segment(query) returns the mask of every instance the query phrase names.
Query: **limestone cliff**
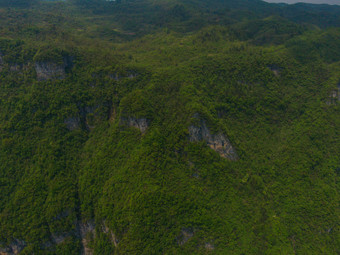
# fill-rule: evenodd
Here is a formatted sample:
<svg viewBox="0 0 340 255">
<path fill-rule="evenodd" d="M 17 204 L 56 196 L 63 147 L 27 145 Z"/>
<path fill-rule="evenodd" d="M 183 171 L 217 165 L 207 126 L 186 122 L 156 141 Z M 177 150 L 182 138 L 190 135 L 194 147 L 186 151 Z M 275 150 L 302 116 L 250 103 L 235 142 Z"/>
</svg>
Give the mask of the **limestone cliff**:
<svg viewBox="0 0 340 255">
<path fill-rule="evenodd" d="M 119 81 L 123 79 L 132 79 L 137 77 L 139 75 L 135 72 L 129 71 L 131 72 L 128 72 L 124 74 L 119 73 L 117 72 L 113 74 L 109 74 L 109 77 L 114 80 Z"/>
<path fill-rule="evenodd" d="M 64 120 L 64 123 L 69 130 L 72 131 L 77 129 L 80 128 L 81 124 L 81 121 L 79 117 L 77 116 L 75 117 L 69 117 Z"/>
<path fill-rule="evenodd" d="M 0 248 L 0 255 L 14 255 L 18 254 L 26 247 L 26 243 L 25 242 L 21 240 L 15 239 L 11 244 L 3 248 Z"/>
<path fill-rule="evenodd" d="M 90 131 L 97 126 L 96 125 L 102 121 L 110 119 L 111 115 L 110 107 L 108 102 L 103 102 L 95 105 L 89 106 L 83 106 L 78 103 L 78 112 L 73 115 L 68 117 L 64 119 L 64 123 L 69 130 L 71 131 L 82 128 L 83 129 L 89 131 Z"/>
<path fill-rule="evenodd" d="M 194 142 L 205 141 L 209 147 L 219 153 L 221 157 L 228 158 L 226 159 L 233 160 L 237 160 L 238 158 L 236 151 L 231 144 L 227 137 L 222 133 L 212 134 L 208 128 L 204 120 L 200 118 L 198 125 L 191 125 L 189 128 L 189 138 L 191 142 Z M 199 118 L 198 114 L 194 117 Z"/>
<path fill-rule="evenodd" d="M 80 223 L 78 227 L 78 229 L 82 245 L 83 249 L 81 254 L 84 255 L 91 255 L 93 254 L 93 250 L 89 247 L 89 245 L 88 235 L 92 235 L 92 237 L 95 237 L 95 225 L 94 221 L 90 221 L 86 223 Z"/>
<path fill-rule="evenodd" d="M 51 62 L 36 62 L 35 64 L 35 68 L 37 76 L 37 79 L 41 81 L 53 79 L 61 79 L 65 78 L 66 73 L 65 72 L 65 68 L 63 65 L 59 65 L 55 63 Z"/>
<path fill-rule="evenodd" d="M 71 69 L 73 66 L 73 58 L 71 57 L 64 57 L 62 63 L 57 63 L 51 60 L 45 61 L 41 61 L 35 62 L 35 70 L 37 75 L 37 79 L 40 81 L 55 79 L 64 79 L 66 76 L 66 71 Z"/>
<path fill-rule="evenodd" d="M 178 246 L 179 244 L 180 246 L 185 244 L 186 243 L 193 237 L 195 232 L 193 228 L 182 228 L 182 229 L 180 233 L 176 238 Z"/>
<path fill-rule="evenodd" d="M 130 116 L 131 117 L 127 117 L 121 118 L 121 123 L 128 126 L 137 128 L 142 132 L 140 133 L 145 133 L 147 129 L 149 126 L 149 120 L 145 118 L 137 118 Z"/>
<path fill-rule="evenodd" d="M 339 82 L 336 89 L 333 89 L 330 93 L 329 97 L 326 101 L 326 104 L 329 105 L 334 105 L 338 104 L 339 101 L 340 103 L 340 82 Z"/>
</svg>

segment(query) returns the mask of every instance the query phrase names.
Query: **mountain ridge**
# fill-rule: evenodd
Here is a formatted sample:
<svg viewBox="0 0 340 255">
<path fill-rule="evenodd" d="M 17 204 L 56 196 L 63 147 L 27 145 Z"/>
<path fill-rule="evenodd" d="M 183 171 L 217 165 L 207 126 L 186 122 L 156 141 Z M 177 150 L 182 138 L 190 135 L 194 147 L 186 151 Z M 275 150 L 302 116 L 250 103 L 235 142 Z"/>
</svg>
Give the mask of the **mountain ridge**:
<svg viewBox="0 0 340 255">
<path fill-rule="evenodd" d="M 258 1 L 211 1 L 210 5 L 202 1 L 155 2 L 142 0 L 110 3 L 98 1 L 34 2 L 28 7 L 19 2 L 9 8 L 0 7 L 0 192 L 0 254 L 21 254 L 240 254 L 336 254 L 340 251 L 338 222 L 340 149 L 339 136 L 339 98 L 340 48 L 339 8 L 308 5 L 281 6 Z"/>
</svg>

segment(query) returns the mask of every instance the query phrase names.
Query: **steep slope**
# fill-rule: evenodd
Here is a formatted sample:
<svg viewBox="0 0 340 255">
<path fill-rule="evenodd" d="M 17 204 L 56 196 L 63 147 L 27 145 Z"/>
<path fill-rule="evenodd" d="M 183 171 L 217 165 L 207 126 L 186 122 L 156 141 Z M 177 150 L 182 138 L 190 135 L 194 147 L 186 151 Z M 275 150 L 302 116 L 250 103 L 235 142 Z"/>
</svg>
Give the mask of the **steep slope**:
<svg viewBox="0 0 340 255">
<path fill-rule="evenodd" d="M 147 35 L 137 34 L 127 38 L 98 35 L 95 28 L 119 24 L 124 17 L 87 12 L 81 16 L 78 9 L 68 10 L 73 16 L 61 12 L 67 3 L 44 3 L 41 8 L 60 10 L 51 15 L 52 22 L 37 27 L 38 16 L 48 20 L 45 10 L 0 10 L 6 14 L 1 32 L 6 38 L 0 39 L 0 254 L 336 254 L 340 251 L 338 222 L 340 146 L 339 100 L 340 62 L 336 46 L 340 33 L 338 28 L 322 30 L 308 24 L 304 26 L 276 16 L 263 17 L 258 13 L 252 23 L 246 20 L 226 26 L 216 24 L 193 29 L 188 33 L 175 29 L 150 29 Z M 197 2 L 185 2 L 184 10 L 174 5 L 176 15 L 188 9 L 195 15 L 199 13 L 189 8 Z M 176 18 L 175 23 L 182 24 L 191 19 L 183 15 L 184 20 Z M 301 47 L 305 45 L 310 49 L 301 55 Z M 61 27 L 55 30 L 50 25 L 59 22 Z M 234 6 L 230 6 L 233 12 L 244 15 Z M 196 3 L 206 9 L 203 2 Z M 232 2 L 215 2 L 228 5 Z M 257 8 L 268 5 L 262 2 Z M 19 17 L 16 24 L 13 17 Z"/>
</svg>

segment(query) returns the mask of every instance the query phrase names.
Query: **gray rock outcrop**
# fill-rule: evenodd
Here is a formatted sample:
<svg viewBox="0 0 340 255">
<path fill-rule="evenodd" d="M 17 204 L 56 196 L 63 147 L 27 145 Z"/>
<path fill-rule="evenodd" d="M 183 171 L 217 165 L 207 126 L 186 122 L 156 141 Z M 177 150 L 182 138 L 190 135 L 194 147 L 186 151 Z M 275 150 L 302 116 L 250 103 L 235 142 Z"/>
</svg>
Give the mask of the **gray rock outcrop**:
<svg viewBox="0 0 340 255">
<path fill-rule="evenodd" d="M 86 129 L 90 130 L 94 128 L 95 128 L 95 120 L 99 118 L 97 111 L 97 110 L 100 106 L 98 105 L 94 105 L 96 106 L 88 106 L 84 107 L 84 109 L 80 111 L 82 115 L 82 119 L 83 118 L 85 123 Z"/>
<path fill-rule="evenodd" d="M 0 52 L 0 66 L 2 66 L 4 64 L 3 55 L 1 51 Z"/>
<path fill-rule="evenodd" d="M 122 118 L 121 121 L 124 124 L 128 126 L 137 128 L 144 134 L 149 126 L 149 122 L 148 119 L 144 118 L 126 117 L 127 118 Z"/>
<path fill-rule="evenodd" d="M 52 61 L 45 61 L 35 62 L 35 70 L 37 75 L 37 79 L 40 81 L 55 79 L 64 79 L 66 76 L 66 71 L 71 69 L 73 66 L 73 57 L 64 57 L 63 59 L 63 63 L 59 64 L 56 63 Z"/>
<path fill-rule="evenodd" d="M 96 127 L 96 126 L 100 121 L 109 119 L 110 115 L 109 110 L 105 110 L 108 112 L 105 114 L 100 114 L 99 111 L 102 110 L 102 112 L 104 107 L 108 108 L 104 102 L 102 105 L 86 106 L 80 106 L 78 103 L 78 112 L 71 116 L 64 119 L 64 123 L 69 130 L 72 131 L 78 129 L 83 129 L 89 131 L 90 131 Z"/>
<path fill-rule="evenodd" d="M 178 245 L 183 245 L 189 241 L 194 235 L 194 229 L 190 228 L 182 228 L 181 233 L 176 237 Z"/>
<path fill-rule="evenodd" d="M 14 239 L 14 240 L 10 245 L 3 248 L 0 248 L 0 255 L 15 255 L 20 253 L 26 246 L 26 242 L 22 240 L 16 239 Z"/>
<path fill-rule="evenodd" d="M 102 232 L 106 234 L 110 234 L 111 240 L 111 241 L 114 245 L 116 247 L 118 246 L 119 240 L 115 234 L 114 234 L 112 230 L 110 230 L 108 226 L 107 226 L 105 221 L 104 220 L 102 227 Z"/>
<path fill-rule="evenodd" d="M 68 232 L 52 233 L 50 237 L 49 241 L 41 244 L 41 248 L 45 250 L 46 249 L 53 250 L 55 246 L 64 242 L 69 238 L 74 237 L 81 241 L 82 247 L 81 255 L 93 255 L 94 253 L 93 249 L 89 246 L 90 242 L 96 238 L 96 223 L 92 220 L 85 222 L 78 220 L 74 222 L 75 226 L 74 230 Z M 12 243 L 7 246 L 0 242 L 0 255 L 15 255 L 20 254 L 27 245 L 25 241 L 17 239 L 14 239 Z M 117 248 L 119 241 L 115 234 L 107 226 L 104 221 L 102 225 L 101 231 L 106 234 L 109 235 L 114 246 Z M 65 211 L 55 217 L 54 220 L 66 217 L 69 215 L 69 211 Z"/>
<path fill-rule="evenodd" d="M 94 221 L 90 221 L 86 223 L 80 223 L 79 226 L 79 232 L 83 248 L 82 255 L 91 255 L 93 254 L 93 250 L 89 247 L 88 242 L 89 244 L 88 238 L 87 238 L 89 234 L 93 236 L 95 236 L 95 225 Z"/>
<path fill-rule="evenodd" d="M 93 220 L 87 222 L 83 222 L 79 221 L 75 222 L 76 226 L 75 230 L 73 231 L 61 233 L 53 233 L 51 236 L 51 242 L 48 242 L 42 245 L 43 248 L 49 248 L 55 245 L 57 245 L 64 242 L 67 238 L 72 237 L 72 236 L 80 239 L 82 245 L 82 249 L 81 254 L 84 255 L 91 255 L 93 254 L 93 250 L 89 246 L 89 241 L 93 238 L 95 237 L 95 224 Z"/>
<path fill-rule="evenodd" d="M 110 78 L 115 80 L 118 81 L 119 81 L 126 78 L 128 79 L 132 79 L 138 76 L 138 74 L 133 72 L 129 72 L 128 74 L 124 75 L 118 74 L 120 73 L 109 74 L 109 76 Z"/>
<path fill-rule="evenodd" d="M 200 119 L 198 125 L 191 125 L 189 128 L 189 139 L 192 143 L 193 142 L 205 141 L 209 147 L 219 153 L 221 157 L 226 158 L 230 160 L 237 160 L 238 158 L 236 151 L 233 147 L 230 142 L 227 138 L 223 133 L 213 134 L 210 131 L 206 125 L 205 121 L 201 119 Z M 194 117 L 199 118 L 198 114 Z"/>
<path fill-rule="evenodd" d="M 21 71 L 23 66 L 15 63 L 13 64 L 11 64 L 9 68 L 10 72 L 17 72 Z"/>
<path fill-rule="evenodd" d="M 336 89 L 333 89 L 330 93 L 329 97 L 326 101 L 326 104 L 329 105 L 336 105 L 339 101 L 340 103 L 340 82 L 339 82 Z"/>
<path fill-rule="evenodd" d="M 58 244 L 59 244 L 65 241 L 65 239 L 69 237 L 70 235 L 71 237 L 71 233 L 68 233 L 58 234 L 55 233 L 51 235 L 51 240 L 52 238 L 53 243 Z"/>
<path fill-rule="evenodd" d="M 67 129 L 69 129 L 71 131 L 75 130 L 79 128 L 80 128 L 81 125 L 81 121 L 79 117 L 70 117 L 64 120 L 64 124 L 66 124 Z"/>
<path fill-rule="evenodd" d="M 53 62 L 36 62 L 35 64 L 35 68 L 38 80 L 41 81 L 53 79 L 64 79 L 66 75 L 65 68 L 65 66 L 63 65 L 59 65 Z"/>
<path fill-rule="evenodd" d="M 0 51 L 0 71 L 4 70 L 3 69 L 4 62 L 3 58 L 3 55 Z"/>
<path fill-rule="evenodd" d="M 269 65 L 268 68 L 272 71 L 274 75 L 278 77 L 278 75 L 279 77 L 282 71 L 282 68 L 275 65 Z"/>
<path fill-rule="evenodd" d="M 205 242 L 205 249 L 211 251 L 215 249 L 215 246 L 211 243 L 207 242 L 206 244 Z"/>
</svg>

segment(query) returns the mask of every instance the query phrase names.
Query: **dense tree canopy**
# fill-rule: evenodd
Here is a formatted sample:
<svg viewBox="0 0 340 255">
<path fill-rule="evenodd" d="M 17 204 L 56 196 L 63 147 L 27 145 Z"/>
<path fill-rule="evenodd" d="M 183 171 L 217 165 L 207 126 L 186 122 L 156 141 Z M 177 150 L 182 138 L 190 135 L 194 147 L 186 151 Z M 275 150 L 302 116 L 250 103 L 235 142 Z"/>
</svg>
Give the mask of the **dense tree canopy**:
<svg viewBox="0 0 340 255">
<path fill-rule="evenodd" d="M 59 2 L 19 1 L 0 1 L 0 254 L 80 254 L 154 254 L 338 254 L 340 250 L 339 231 L 340 115 L 340 8 L 325 6 L 318 8 L 312 5 L 277 5 L 255 0 L 229 1 L 173 1 L 125 0 L 110 2 L 96 0 Z M 225 157 L 231 147 L 236 157 Z"/>
</svg>

